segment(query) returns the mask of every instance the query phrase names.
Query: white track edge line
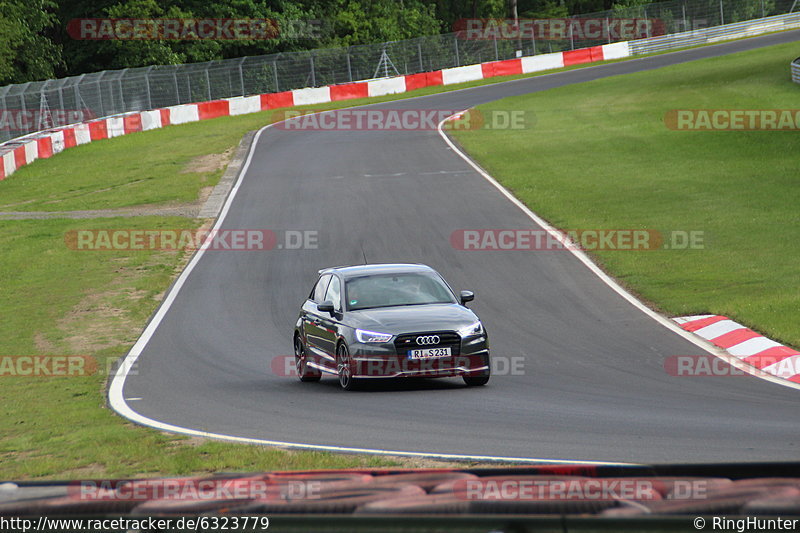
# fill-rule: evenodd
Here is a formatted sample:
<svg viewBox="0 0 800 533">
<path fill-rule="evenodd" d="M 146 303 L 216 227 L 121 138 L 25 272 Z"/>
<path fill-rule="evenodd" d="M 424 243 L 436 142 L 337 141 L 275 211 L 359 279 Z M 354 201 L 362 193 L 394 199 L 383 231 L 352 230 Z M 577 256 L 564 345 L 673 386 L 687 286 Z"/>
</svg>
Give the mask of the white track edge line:
<svg viewBox="0 0 800 533">
<path fill-rule="evenodd" d="M 709 342 L 683 329 L 676 323 L 669 318 L 658 313 L 648 307 L 595 264 L 589 256 L 575 246 L 564 246 L 568 250 L 599 278 L 624 299 L 639 310 L 663 326 L 711 354 L 721 359 L 731 365 L 751 375 L 783 386 L 800 390 L 800 383 L 795 383 L 764 372 L 744 362 Z M 440 122 L 436 130 L 451 149 L 480 175 L 501 192 L 506 198 L 520 209 L 532 220 L 549 234 L 561 242 L 569 242 L 569 237 L 551 225 L 535 213 L 467 155 L 444 133 L 443 126 L 448 120 L 472 109 L 468 108 L 453 114 Z"/>
<path fill-rule="evenodd" d="M 318 450 L 342 453 L 360 453 L 374 455 L 435 458 L 449 460 L 553 464 L 622 465 L 633 465 L 634 463 L 571 460 L 436 453 L 385 450 L 299 443 L 244 437 L 209 432 L 177 426 L 149 418 L 133 410 L 127 403 L 123 394 L 125 378 L 148 343 L 168 311 L 191 273 L 204 254 L 207 247 L 200 247 L 169 291 L 161 305 L 137 341 L 120 364 L 111 382 L 108 392 L 109 404 L 116 413 L 133 422 L 159 430 L 188 435 L 242 443 L 265 445 L 298 449 Z M 227 198 L 212 231 L 218 230 L 224 221 L 249 167 L 261 134 L 279 122 L 264 126 L 258 130 L 251 143 L 247 157 Z M 337 110 L 327 110 L 319 113 L 333 112 Z"/>
<path fill-rule="evenodd" d="M 109 405 L 120 415 L 138 424 L 158 429 L 177 433 L 245 443 L 334 451 L 357 451 L 363 453 L 441 458 L 493 460 L 488 456 L 463 456 L 406 452 L 389 452 L 381 450 L 357 449 L 253 439 L 220 434 L 214 434 L 167 424 L 144 416 L 131 409 L 125 401 L 123 390 L 128 368 L 132 368 L 144 348 L 160 324 L 189 275 L 206 250 L 200 248 L 171 288 L 157 311 L 133 347 L 123 359 L 109 386 L 108 395 Z M 800 390 L 800 385 L 766 374 L 690 334 L 666 318 L 651 310 L 626 291 L 600 269 L 584 254 L 576 250 L 570 251 L 614 290 L 640 310 L 669 329 L 742 371 L 777 384 Z M 557 231 L 529 209 L 453 144 L 441 129 L 446 119 L 438 125 L 437 132 L 455 152 L 533 220 L 552 235 L 558 235 Z M 256 145 L 262 133 L 277 122 L 260 128 L 252 141 L 245 163 L 239 172 L 235 185 L 231 190 L 213 228 L 218 229 L 224 220 L 249 166 Z M 490 85 L 516 83 L 531 78 L 561 74 L 561 73 L 528 76 L 524 78 L 425 95 L 400 99 L 405 100 L 433 97 L 446 93 L 474 90 Z M 551 460 L 515 458 L 494 458 L 498 461 L 547 462 Z M 581 461 L 553 461 L 561 463 L 604 464 L 629 464 L 625 463 L 596 463 Z M 630 58 L 624 61 L 642 61 L 649 57 Z M 364 107 L 383 104 L 388 102 L 378 102 L 355 107 Z M 678 54 L 687 50 L 678 50 L 660 55 Z M 602 68 L 604 64 L 589 66 L 581 68 Z M 728 43 L 718 43 L 710 46 L 720 46 Z M 321 113 L 337 111 L 329 110 Z"/>
</svg>

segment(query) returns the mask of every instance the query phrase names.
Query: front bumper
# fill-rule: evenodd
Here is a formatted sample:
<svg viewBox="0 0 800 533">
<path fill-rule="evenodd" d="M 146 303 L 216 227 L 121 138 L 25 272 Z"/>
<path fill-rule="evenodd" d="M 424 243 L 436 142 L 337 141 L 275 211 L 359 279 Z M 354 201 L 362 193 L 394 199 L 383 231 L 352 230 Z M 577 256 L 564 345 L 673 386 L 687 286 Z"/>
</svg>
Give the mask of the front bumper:
<svg viewBox="0 0 800 533">
<path fill-rule="evenodd" d="M 400 353 L 393 343 L 366 344 L 357 342 L 350 346 L 352 363 L 352 376 L 361 379 L 409 377 L 446 377 L 480 375 L 489 371 L 490 361 L 488 339 L 484 334 L 461 340 L 457 355 L 420 359 L 410 359 L 407 354 Z"/>
</svg>

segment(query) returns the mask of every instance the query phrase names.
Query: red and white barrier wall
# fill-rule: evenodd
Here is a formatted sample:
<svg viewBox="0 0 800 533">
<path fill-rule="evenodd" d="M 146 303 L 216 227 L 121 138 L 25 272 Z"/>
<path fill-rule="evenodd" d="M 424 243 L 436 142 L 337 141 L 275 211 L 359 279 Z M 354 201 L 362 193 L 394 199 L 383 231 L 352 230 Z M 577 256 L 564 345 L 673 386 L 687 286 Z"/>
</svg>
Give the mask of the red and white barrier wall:
<svg viewBox="0 0 800 533">
<path fill-rule="evenodd" d="M 9 176 L 19 168 L 37 159 L 50 157 L 68 148 L 94 141 L 147 130 L 224 116 L 245 114 L 271 109 L 327 103 L 335 101 L 403 93 L 430 86 L 449 85 L 495 77 L 530 73 L 579 64 L 630 56 L 628 42 L 621 42 L 589 48 L 465 66 L 390 78 L 314 88 L 306 88 L 283 92 L 230 98 L 206 102 L 178 105 L 156 110 L 129 113 L 90 121 L 66 127 L 40 132 L 0 144 L 0 180 Z"/>
<path fill-rule="evenodd" d="M 729 354 L 765 373 L 800 384 L 800 352 L 769 339 L 750 329 L 724 316 L 718 315 L 699 315 L 672 319 L 683 329 L 693 333 L 723 349 Z"/>
</svg>

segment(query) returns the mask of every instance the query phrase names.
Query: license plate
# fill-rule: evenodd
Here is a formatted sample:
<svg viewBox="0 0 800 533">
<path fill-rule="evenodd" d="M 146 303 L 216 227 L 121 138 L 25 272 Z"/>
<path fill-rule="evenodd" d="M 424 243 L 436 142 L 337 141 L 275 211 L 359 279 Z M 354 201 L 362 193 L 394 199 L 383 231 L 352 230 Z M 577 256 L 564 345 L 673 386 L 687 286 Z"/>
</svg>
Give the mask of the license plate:
<svg viewBox="0 0 800 533">
<path fill-rule="evenodd" d="M 451 347 L 439 347 L 441 348 L 436 348 L 416 349 L 408 351 L 408 355 L 409 359 L 417 359 L 430 358 L 447 357 L 451 356 Z"/>
</svg>

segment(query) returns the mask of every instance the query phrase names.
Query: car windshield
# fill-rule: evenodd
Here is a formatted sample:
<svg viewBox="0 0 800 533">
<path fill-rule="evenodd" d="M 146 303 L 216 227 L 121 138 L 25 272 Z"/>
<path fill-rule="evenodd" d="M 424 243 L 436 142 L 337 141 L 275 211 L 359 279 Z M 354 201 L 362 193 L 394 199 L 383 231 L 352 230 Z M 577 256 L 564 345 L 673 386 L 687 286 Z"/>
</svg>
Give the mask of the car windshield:
<svg viewBox="0 0 800 533">
<path fill-rule="evenodd" d="M 347 310 L 354 310 L 383 307 L 445 303 L 456 303 L 453 293 L 439 277 L 434 274 L 413 272 L 409 273 L 397 273 L 365 276 L 353 278 L 346 281 Z"/>
</svg>

